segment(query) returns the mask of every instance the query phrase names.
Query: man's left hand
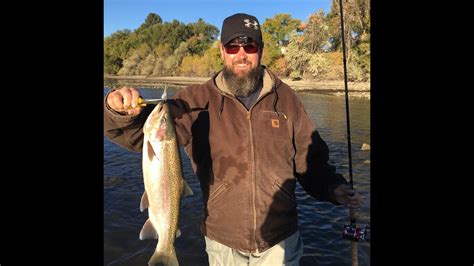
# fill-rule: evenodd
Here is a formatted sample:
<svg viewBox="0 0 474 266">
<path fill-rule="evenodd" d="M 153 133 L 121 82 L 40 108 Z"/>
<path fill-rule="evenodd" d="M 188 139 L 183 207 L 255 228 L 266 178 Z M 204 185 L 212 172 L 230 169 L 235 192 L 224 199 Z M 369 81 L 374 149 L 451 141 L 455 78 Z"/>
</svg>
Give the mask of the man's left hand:
<svg viewBox="0 0 474 266">
<path fill-rule="evenodd" d="M 341 184 L 334 189 L 334 196 L 336 201 L 341 204 L 349 208 L 354 209 L 358 208 L 361 206 L 362 202 L 362 196 L 356 191 L 355 190 L 351 190 L 349 185 L 343 184 Z"/>
</svg>

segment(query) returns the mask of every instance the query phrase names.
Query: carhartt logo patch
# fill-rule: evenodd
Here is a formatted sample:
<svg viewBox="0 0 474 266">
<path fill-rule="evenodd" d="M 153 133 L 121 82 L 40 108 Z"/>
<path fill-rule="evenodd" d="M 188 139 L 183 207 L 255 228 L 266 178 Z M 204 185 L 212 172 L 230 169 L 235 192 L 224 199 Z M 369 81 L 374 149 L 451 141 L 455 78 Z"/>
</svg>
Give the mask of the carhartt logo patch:
<svg viewBox="0 0 474 266">
<path fill-rule="evenodd" d="M 271 119 L 271 123 L 273 128 L 279 128 L 279 120 L 277 119 Z"/>
</svg>

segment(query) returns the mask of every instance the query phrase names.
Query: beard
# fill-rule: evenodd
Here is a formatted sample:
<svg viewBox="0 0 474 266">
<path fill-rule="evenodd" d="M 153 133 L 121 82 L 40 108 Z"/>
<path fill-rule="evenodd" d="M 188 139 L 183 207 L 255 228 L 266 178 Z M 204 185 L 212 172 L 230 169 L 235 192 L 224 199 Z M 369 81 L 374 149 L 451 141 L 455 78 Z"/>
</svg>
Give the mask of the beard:
<svg viewBox="0 0 474 266">
<path fill-rule="evenodd" d="M 249 96 L 252 92 L 258 89 L 262 81 L 263 75 L 263 67 L 259 65 L 255 68 L 250 70 L 245 76 L 241 77 L 237 76 L 231 69 L 224 65 L 223 74 L 228 88 L 235 96 L 245 97 Z M 235 62 L 236 64 L 241 62 Z"/>
</svg>

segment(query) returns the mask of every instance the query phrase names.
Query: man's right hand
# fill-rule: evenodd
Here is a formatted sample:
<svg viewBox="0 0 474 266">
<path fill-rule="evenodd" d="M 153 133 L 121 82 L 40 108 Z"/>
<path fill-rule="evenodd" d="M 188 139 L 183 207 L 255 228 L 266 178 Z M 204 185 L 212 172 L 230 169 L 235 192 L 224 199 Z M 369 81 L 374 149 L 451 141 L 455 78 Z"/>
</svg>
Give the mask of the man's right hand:
<svg viewBox="0 0 474 266">
<path fill-rule="evenodd" d="M 118 112 L 123 114 L 134 115 L 138 115 L 142 110 L 141 106 L 137 103 L 140 96 L 140 94 L 138 90 L 134 88 L 127 87 L 123 87 L 112 92 L 108 95 L 106 100 L 109 107 Z"/>
</svg>

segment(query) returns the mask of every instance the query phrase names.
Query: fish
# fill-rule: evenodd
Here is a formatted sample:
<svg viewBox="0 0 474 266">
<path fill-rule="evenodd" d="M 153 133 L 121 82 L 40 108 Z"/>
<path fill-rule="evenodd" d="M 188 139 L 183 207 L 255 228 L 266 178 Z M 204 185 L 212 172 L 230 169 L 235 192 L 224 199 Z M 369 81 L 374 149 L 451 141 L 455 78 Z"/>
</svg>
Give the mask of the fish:
<svg viewBox="0 0 474 266">
<path fill-rule="evenodd" d="M 158 243 L 154 252 L 147 265 L 161 264 L 174 266 L 179 264 L 176 254 L 174 243 L 175 239 L 181 234 L 178 228 L 179 215 L 181 200 L 182 196 L 193 194 L 192 190 L 183 178 L 182 162 L 173 118 L 170 112 L 169 104 L 166 100 L 157 104 L 146 120 L 143 128 L 144 138 L 142 156 L 142 163 L 144 183 L 145 190 L 141 198 L 140 207 L 141 212 L 148 208 L 148 218 L 141 230 L 139 236 L 140 240 L 151 239 L 158 239 Z"/>
</svg>

